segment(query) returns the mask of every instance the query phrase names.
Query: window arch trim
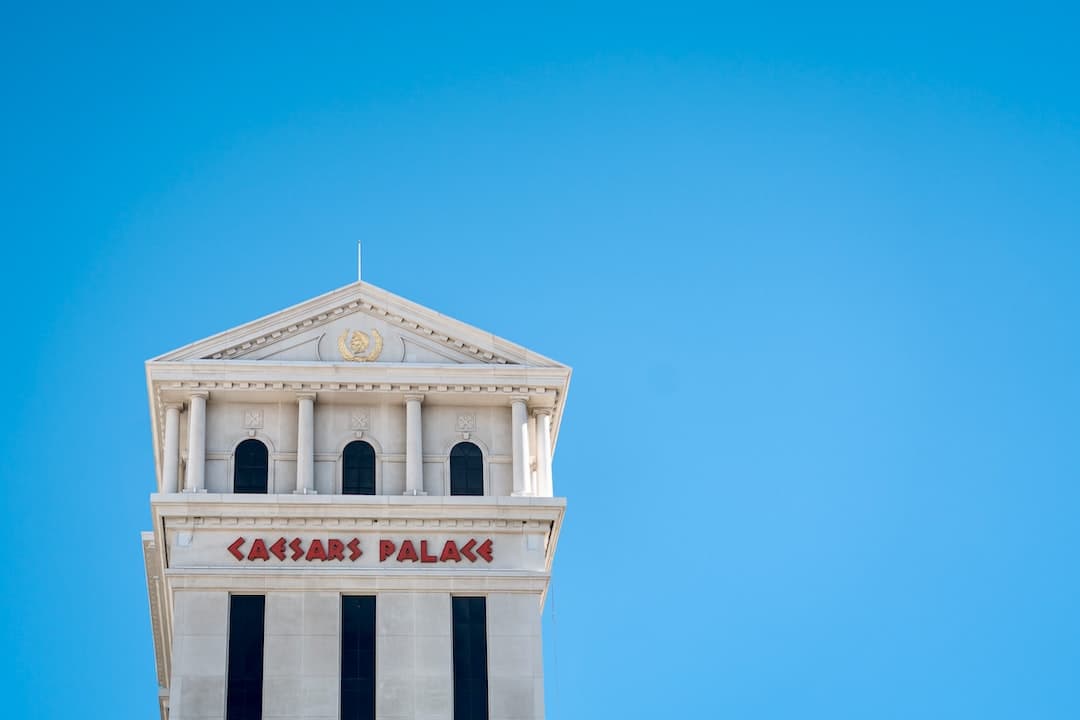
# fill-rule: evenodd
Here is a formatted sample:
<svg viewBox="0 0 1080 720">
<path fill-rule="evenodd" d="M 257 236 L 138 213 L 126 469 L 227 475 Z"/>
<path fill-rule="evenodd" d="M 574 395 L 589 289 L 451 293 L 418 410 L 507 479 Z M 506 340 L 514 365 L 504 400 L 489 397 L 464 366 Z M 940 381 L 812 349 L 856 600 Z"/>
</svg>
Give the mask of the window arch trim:
<svg viewBox="0 0 1080 720">
<path fill-rule="evenodd" d="M 342 448 L 340 467 L 341 467 L 340 483 L 341 487 L 341 494 L 347 494 L 365 496 L 375 496 L 378 490 L 377 483 L 377 470 L 379 461 L 377 453 L 374 446 L 369 442 L 361 438 L 354 438 Z M 362 492 L 346 493 L 345 480 L 345 474 L 347 469 L 346 460 L 346 454 L 350 448 L 355 446 L 365 448 L 362 452 L 366 455 L 370 452 L 370 493 Z"/>
<path fill-rule="evenodd" d="M 349 444 L 358 440 L 368 443 L 373 448 L 375 455 L 375 496 L 383 495 L 383 478 L 382 469 L 384 453 L 380 443 L 367 432 L 364 432 L 362 437 L 356 437 L 353 433 L 339 442 L 336 452 L 334 468 L 334 493 L 344 495 L 343 479 L 344 461 L 344 450 Z M 329 455 L 325 456 L 329 460 Z"/>
<path fill-rule="evenodd" d="M 236 442 L 230 454 L 229 467 L 229 486 L 232 493 L 237 494 L 273 494 L 275 490 L 274 483 L 275 452 L 273 446 L 266 438 L 259 435 L 255 435 L 242 438 Z M 237 475 L 237 454 L 241 445 L 249 441 L 255 441 L 260 443 L 266 451 L 267 464 L 266 473 L 266 493 L 237 493 L 236 485 Z"/>
<path fill-rule="evenodd" d="M 446 453 L 445 476 L 445 495 L 449 496 L 453 495 L 452 457 L 454 449 L 463 444 L 471 444 L 480 451 L 481 473 L 481 485 L 482 491 L 480 495 L 463 494 L 455 497 L 478 497 L 490 495 L 489 467 L 490 463 L 490 454 L 487 448 L 481 443 L 472 438 L 465 440 L 456 440 L 451 443 Z"/>
</svg>

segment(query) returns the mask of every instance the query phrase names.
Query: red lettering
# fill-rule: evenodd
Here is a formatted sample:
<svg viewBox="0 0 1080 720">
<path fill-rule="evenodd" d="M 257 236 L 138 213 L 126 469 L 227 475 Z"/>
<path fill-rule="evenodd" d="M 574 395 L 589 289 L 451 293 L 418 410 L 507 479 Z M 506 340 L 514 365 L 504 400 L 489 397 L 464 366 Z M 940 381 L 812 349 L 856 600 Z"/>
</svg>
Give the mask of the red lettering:
<svg viewBox="0 0 1080 720">
<path fill-rule="evenodd" d="M 289 544 L 289 546 L 293 551 L 291 559 L 295 561 L 303 557 L 304 553 L 301 538 L 294 538 Z"/>
<path fill-rule="evenodd" d="M 239 536 L 226 549 L 239 561 L 270 560 L 271 555 L 282 561 L 286 560 L 287 550 L 292 550 L 291 560 L 324 561 L 337 560 L 342 562 L 346 560 L 345 550 L 349 551 L 348 560 L 354 562 L 363 555 L 360 538 L 353 537 L 346 542 L 341 539 L 312 539 L 305 552 L 304 542 L 300 537 L 289 540 L 281 536 L 270 545 L 262 538 L 253 539 L 246 555 L 243 549 L 247 540 Z M 480 557 L 489 564 L 494 561 L 494 542 L 490 537 L 478 545 L 476 538 L 471 538 L 461 546 L 454 540 L 446 540 L 438 556 L 428 551 L 430 540 L 403 540 L 399 546 L 393 540 L 383 539 L 379 541 L 379 561 L 384 562 L 396 555 L 396 562 L 408 561 L 429 564 L 440 562 L 462 562 L 463 558 L 475 564 Z"/>
<path fill-rule="evenodd" d="M 253 561 L 257 559 L 268 561 L 269 557 L 265 543 L 260 537 L 253 542 L 251 550 L 248 555 L 248 560 Z"/>
<path fill-rule="evenodd" d="M 347 545 L 347 547 L 350 551 L 349 561 L 354 561 L 362 555 L 362 551 L 359 545 L 359 541 L 357 538 L 353 538 Z"/>
<path fill-rule="evenodd" d="M 286 541 L 284 537 L 280 538 L 269 547 L 269 551 L 276 556 L 279 560 L 283 561 L 285 558 Z"/>
<path fill-rule="evenodd" d="M 345 547 L 344 543 L 336 539 L 330 539 L 328 542 L 327 560 L 335 560 L 344 561 L 344 551 Z"/>
<path fill-rule="evenodd" d="M 467 543 L 460 548 L 461 554 L 471 562 L 475 562 L 477 558 L 475 554 L 472 552 L 472 548 L 476 545 L 476 539 L 470 539 Z"/>
<path fill-rule="evenodd" d="M 404 540 L 396 558 L 398 562 L 402 562 L 405 560 L 417 561 L 418 557 L 413 543 L 409 540 Z"/>
<path fill-rule="evenodd" d="M 312 540 L 307 553 L 305 559 L 309 561 L 316 560 L 321 560 L 325 561 L 327 558 L 325 550 L 321 540 L 317 539 Z"/>
<path fill-rule="evenodd" d="M 462 560 L 456 544 L 453 540 L 449 540 L 445 543 L 439 559 L 442 563 L 451 560 L 458 562 Z"/>
<path fill-rule="evenodd" d="M 244 560 L 244 556 L 240 549 L 243 545 L 245 541 L 243 537 L 238 537 L 233 543 L 228 546 L 228 551 L 239 561 Z"/>
</svg>

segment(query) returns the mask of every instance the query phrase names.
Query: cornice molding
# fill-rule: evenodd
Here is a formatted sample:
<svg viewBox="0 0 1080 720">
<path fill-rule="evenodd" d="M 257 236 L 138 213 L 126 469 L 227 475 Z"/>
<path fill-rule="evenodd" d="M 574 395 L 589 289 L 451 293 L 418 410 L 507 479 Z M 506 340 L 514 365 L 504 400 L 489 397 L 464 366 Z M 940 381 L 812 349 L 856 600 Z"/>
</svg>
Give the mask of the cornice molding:
<svg viewBox="0 0 1080 720">
<path fill-rule="evenodd" d="M 476 520 L 503 524 L 484 527 L 511 527 L 505 523 L 516 523 L 515 530 L 521 531 L 520 523 L 559 521 L 565 512 L 566 498 L 508 497 L 486 497 L 482 502 L 472 498 L 449 496 L 416 496 L 294 495 L 290 494 L 240 495 L 227 493 L 173 494 L 156 493 L 150 496 L 152 510 L 156 517 L 167 518 L 171 522 L 178 518 L 231 518 L 266 526 L 268 522 L 318 520 L 316 527 L 358 528 L 365 523 L 372 528 L 424 527 L 424 524 L 409 525 L 414 522 L 440 521 L 442 528 L 455 527 L 446 523 L 457 522 L 458 529 L 477 527 Z"/>
<path fill-rule="evenodd" d="M 379 384 L 388 382 L 437 385 L 547 386 L 560 388 L 569 383 L 570 369 L 563 367 L 531 367 L 519 365 L 449 365 L 418 363 L 374 363 L 361 365 L 352 363 L 239 361 L 196 360 L 183 362 L 152 362 L 147 365 L 148 378 L 155 382 L 178 381 L 187 383 L 201 381 L 237 382 L 254 381 L 287 383 L 298 381 L 325 382 L 341 384 Z"/>
<path fill-rule="evenodd" d="M 168 661 L 171 652 L 167 647 L 167 634 L 164 627 L 165 617 L 164 610 L 166 604 L 163 599 L 164 575 L 159 552 L 153 533 L 143 532 L 142 539 L 147 586 L 151 616 L 152 633 L 154 642 L 155 662 L 159 687 L 168 687 L 170 670 Z"/>
<path fill-rule="evenodd" d="M 165 362 L 195 358 L 237 360 L 253 350 L 269 346 L 296 336 L 298 332 L 318 328 L 351 314 L 361 312 L 393 326 L 397 326 L 408 333 L 486 365 L 517 364 L 531 366 L 561 366 L 557 362 L 518 345 L 396 295 L 365 282 L 357 282 L 182 347 L 153 359 L 152 362 Z"/>
<path fill-rule="evenodd" d="M 511 402 L 517 401 L 528 402 L 544 395 L 554 400 L 559 393 L 555 388 L 542 386 L 526 387 L 505 386 L 496 384 L 446 385 L 383 383 L 274 382 L 220 381 L 191 381 L 183 382 L 159 383 L 156 387 L 159 398 L 165 393 L 185 393 L 192 397 L 207 397 L 210 390 L 251 391 L 290 391 L 296 393 L 296 398 L 314 397 L 315 393 L 336 392 L 366 392 L 403 394 L 405 400 L 414 399 L 425 400 L 428 393 L 451 394 L 506 395 L 517 393 L 507 398 Z M 176 404 L 161 400 L 162 408 L 167 404 Z"/>
<path fill-rule="evenodd" d="M 453 518 L 389 518 L 353 517 L 349 518 L 299 517 L 273 517 L 269 523 L 263 516 L 233 515 L 165 515 L 167 529 L 201 529 L 210 530 L 224 528 L 229 530 L 288 531 L 298 532 L 308 530 L 335 532 L 381 531 L 386 533 L 416 530 L 421 531 L 461 532 L 480 531 L 493 535 L 504 534 L 518 535 L 524 530 L 547 531 L 554 520 L 487 519 L 483 518 L 461 520 Z"/>
<path fill-rule="evenodd" d="M 485 350 L 464 340 L 447 335 L 416 321 L 394 313 L 390 309 L 365 301 L 352 301 L 289 324 L 283 328 L 272 331 L 204 357 L 204 359 L 228 359 L 242 357 L 250 351 L 290 338 L 298 332 L 321 327 L 342 317 L 361 312 L 429 339 L 455 351 L 474 357 L 482 363 L 501 364 L 516 364 L 510 358 Z"/>
</svg>

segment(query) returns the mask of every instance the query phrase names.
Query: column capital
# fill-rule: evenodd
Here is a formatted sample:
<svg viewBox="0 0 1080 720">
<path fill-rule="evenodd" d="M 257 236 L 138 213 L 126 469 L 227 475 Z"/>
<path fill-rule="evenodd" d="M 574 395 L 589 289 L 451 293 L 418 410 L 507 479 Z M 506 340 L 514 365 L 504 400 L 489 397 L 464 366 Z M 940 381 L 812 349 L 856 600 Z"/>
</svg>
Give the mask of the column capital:
<svg viewBox="0 0 1080 720">
<path fill-rule="evenodd" d="M 411 393 L 403 395 L 406 402 L 414 401 L 422 403 L 425 398 L 424 394 Z"/>
<path fill-rule="evenodd" d="M 316 393 L 312 392 L 301 392 L 296 394 L 296 398 L 298 401 L 303 400 L 311 400 L 313 403 L 316 399 Z"/>
<path fill-rule="evenodd" d="M 511 395 L 510 400 L 511 405 L 519 402 L 527 404 L 529 399 L 527 395 Z"/>
<path fill-rule="evenodd" d="M 551 415 L 554 409 L 547 407 L 534 407 L 530 408 L 530 412 L 534 417 L 538 416 L 547 415 Z"/>
<path fill-rule="evenodd" d="M 209 396 L 209 392 L 200 390 L 190 392 L 188 396 L 192 399 L 199 398 L 206 400 Z"/>
<path fill-rule="evenodd" d="M 166 411 L 173 410 L 182 411 L 184 404 L 181 402 L 167 402 L 163 404 Z"/>
</svg>

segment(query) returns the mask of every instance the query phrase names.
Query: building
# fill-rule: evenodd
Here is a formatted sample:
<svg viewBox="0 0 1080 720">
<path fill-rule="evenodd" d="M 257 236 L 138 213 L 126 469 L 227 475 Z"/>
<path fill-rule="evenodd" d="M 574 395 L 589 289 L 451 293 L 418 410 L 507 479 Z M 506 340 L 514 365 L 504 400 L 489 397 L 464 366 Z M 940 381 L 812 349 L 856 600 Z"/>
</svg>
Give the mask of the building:
<svg viewBox="0 0 1080 720">
<path fill-rule="evenodd" d="M 567 366 L 362 282 L 358 282 L 146 362 L 158 491 L 151 496 L 152 530 L 142 535 L 163 720 L 252 720 L 260 718 L 501 720 L 544 718 L 540 620 L 566 500 L 553 496 L 551 462 L 571 373 Z"/>
</svg>

